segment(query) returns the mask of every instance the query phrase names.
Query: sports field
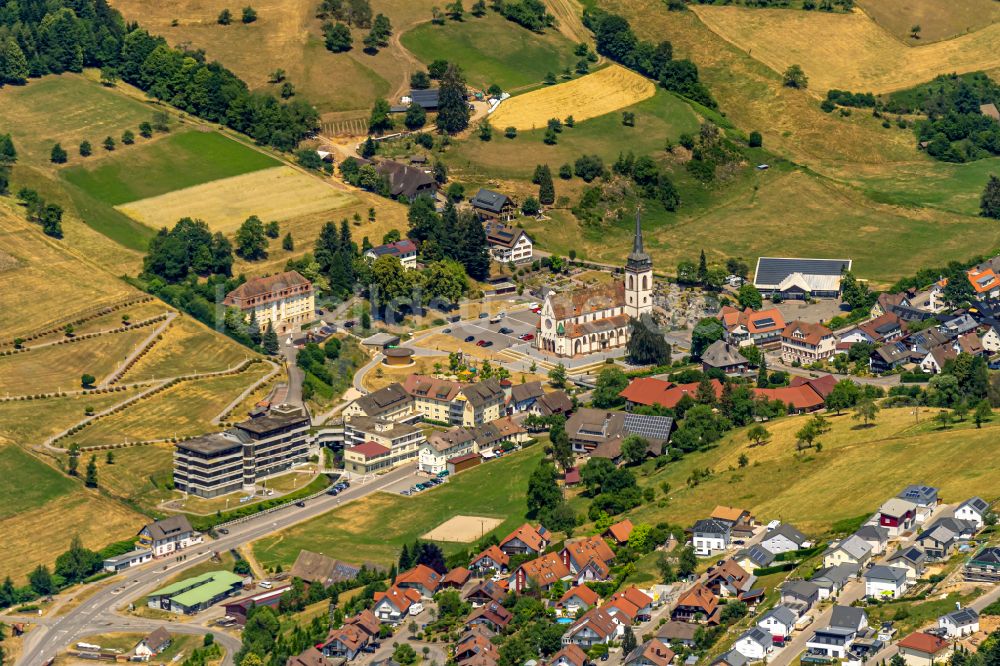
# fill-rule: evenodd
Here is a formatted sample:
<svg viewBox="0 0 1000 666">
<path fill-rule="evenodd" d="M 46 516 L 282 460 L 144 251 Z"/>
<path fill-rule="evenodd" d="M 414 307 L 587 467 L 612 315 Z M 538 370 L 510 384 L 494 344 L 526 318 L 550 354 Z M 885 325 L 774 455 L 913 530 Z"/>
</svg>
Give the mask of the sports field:
<svg viewBox="0 0 1000 666">
<path fill-rule="evenodd" d="M 405 33 L 401 39 L 404 46 L 426 64 L 443 57 L 461 66 L 470 86 L 485 90 L 493 83 L 505 90 L 541 83 L 549 72 L 558 76 L 566 67 L 574 67 L 579 58 L 573 55 L 574 44 L 556 30 L 550 30 L 540 34 L 528 30 L 490 11 L 484 18 L 469 17 L 461 22 L 448 21 L 443 25 L 424 23 Z"/>
<path fill-rule="evenodd" d="M 859 0 L 858 5 L 875 21 L 898 39 L 915 46 L 946 39 L 981 29 L 1000 20 L 1000 5 L 994 0 L 952 0 L 948 2 L 937 0 Z M 918 40 L 911 38 L 911 27 L 915 25 L 921 26 Z"/>
<path fill-rule="evenodd" d="M 5 267 L 0 274 L 3 287 L 0 291 L 0 338 L 6 340 L 41 329 L 64 320 L 69 315 L 94 309 L 139 293 L 122 281 L 98 267 L 86 257 L 67 244 L 46 237 L 36 227 L 0 208 L 0 259 Z"/>
<path fill-rule="evenodd" d="M 183 130 L 174 132 L 168 137 L 133 150 L 116 151 L 98 160 L 64 170 L 63 177 L 95 198 L 109 205 L 117 205 L 159 195 L 215 180 L 277 166 L 279 162 L 273 158 L 214 131 Z"/>
<path fill-rule="evenodd" d="M 571 114 L 577 122 L 599 116 L 628 107 L 654 95 L 656 88 L 650 80 L 618 65 L 611 65 L 598 71 L 570 81 L 532 91 L 506 100 L 489 118 L 496 129 L 512 126 L 520 130 L 543 129 L 550 118 L 563 119 Z"/>
<path fill-rule="evenodd" d="M 247 359 L 256 356 L 253 352 L 225 336 L 212 330 L 187 316 L 181 314 L 164 333 L 162 339 L 125 374 L 121 381 L 125 383 L 205 372 L 215 372 L 230 369 Z"/>
<path fill-rule="evenodd" d="M 478 540 L 498 526 L 503 523 L 503 519 L 480 516 L 456 515 L 421 536 L 422 539 L 437 541 L 443 541 L 463 543 L 471 543 Z"/>
<path fill-rule="evenodd" d="M 279 564 L 286 568 L 292 564 L 301 549 L 308 549 L 351 562 L 368 560 L 387 565 L 396 560 L 402 543 L 414 540 L 457 514 L 504 517 L 503 523 L 497 528 L 498 534 L 512 529 L 524 521 L 525 499 L 528 478 L 544 452 L 539 444 L 522 452 L 479 466 L 455 476 L 437 488 L 412 497 L 386 493 L 376 493 L 254 543 L 252 552 L 265 568 Z M 446 552 L 458 548 L 445 543 Z"/>
<path fill-rule="evenodd" d="M 722 496 L 727 502 L 747 508 L 762 521 L 777 519 L 792 522 L 807 533 L 821 534 L 836 521 L 876 511 L 880 503 L 914 481 L 939 487 L 945 502 L 956 502 L 978 494 L 992 499 L 1000 482 L 1000 470 L 975 463 L 1000 435 L 1000 420 L 976 430 L 970 419 L 957 428 L 941 432 L 930 421 L 937 409 L 921 408 L 918 421 L 911 408 L 896 408 L 881 411 L 873 427 L 864 428 L 847 413 L 827 416 L 833 429 L 821 438 L 822 451 L 809 450 L 799 455 L 795 450 L 795 432 L 803 426 L 807 416 L 788 417 L 766 424 L 773 437 L 763 446 L 750 446 L 743 429 L 732 432 L 714 450 L 689 456 L 641 482 L 657 485 L 664 480 L 671 484 L 669 508 L 671 519 L 684 524 L 710 512 Z M 713 469 L 713 477 L 691 488 L 686 483 L 693 469 Z M 660 510 L 653 506 L 645 506 L 632 515 L 632 520 L 652 520 Z M 740 469 L 737 460 L 742 453 L 748 455 L 750 466 Z M 936 460 L 949 460 L 949 465 L 927 464 Z"/>
<path fill-rule="evenodd" d="M 90 374 L 99 382 L 120 366 L 127 354 L 154 331 L 150 326 L 121 332 L 103 335 L 73 343 L 52 345 L 9 356 L 0 357 L 0 386 L 13 395 L 25 395 L 48 392 L 77 390 L 81 388 L 81 374 Z"/>
<path fill-rule="evenodd" d="M 336 214 L 336 210 L 359 203 L 353 194 L 287 166 L 278 166 L 214 181 L 119 205 L 117 209 L 135 220 L 154 228 L 173 225 L 180 218 L 185 216 L 205 220 L 212 229 L 231 236 L 250 215 L 256 215 L 264 221 L 282 220 L 318 213 Z"/>
<path fill-rule="evenodd" d="M 974 33 L 916 48 L 907 47 L 863 13 L 840 14 L 776 9 L 755 9 L 732 6 L 694 5 L 691 10 L 713 31 L 777 72 L 783 72 L 790 64 L 799 64 L 809 78 L 809 89 L 820 94 L 832 88 L 856 91 L 881 93 L 904 89 L 930 80 L 940 74 L 955 72 L 960 73 L 1000 67 L 1000 52 L 995 47 L 1000 37 L 1000 24 L 991 24 Z"/>
<path fill-rule="evenodd" d="M 130 441 L 199 435 L 219 430 L 210 421 L 217 415 L 248 386 L 266 373 L 268 368 L 263 364 L 256 364 L 239 374 L 182 382 L 152 397 L 143 400 L 118 413 L 99 420 L 79 432 L 72 440 L 83 446 L 120 443 Z"/>
</svg>

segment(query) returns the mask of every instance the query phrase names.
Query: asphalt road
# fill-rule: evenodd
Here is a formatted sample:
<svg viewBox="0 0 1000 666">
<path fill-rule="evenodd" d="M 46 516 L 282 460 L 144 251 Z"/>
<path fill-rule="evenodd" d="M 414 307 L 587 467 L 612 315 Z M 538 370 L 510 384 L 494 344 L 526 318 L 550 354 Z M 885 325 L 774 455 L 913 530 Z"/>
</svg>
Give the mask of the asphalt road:
<svg viewBox="0 0 1000 666">
<path fill-rule="evenodd" d="M 39 627 L 27 634 L 19 665 L 36 666 L 57 655 L 63 648 L 91 634 L 112 631 L 115 625 L 142 625 L 151 628 L 161 625 L 170 627 L 171 623 L 117 615 L 116 610 L 155 589 L 166 580 L 211 557 L 212 552 L 220 552 L 241 546 L 298 523 L 318 516 L 340 505 L 379 491 L 412 473 L 412 467 L 406 466 L 364 483 L 355 483 L 346 491 L 335 497 L 325 495 L 307 502 L 304 508 L 294 506 L 230 527 L 230 534 L 185 551 L 188 560 L 177 563 L 168 558 L 159 560 L 127 572 L 123 581 L 116 586 L 107 586 L 60 618 L 39 618 Z M 189 627 L 188 633 L 207 633 L 211 629 L 194 625 L 175 625 Z M 237 650 L 239 643 L 234 639 Z"/>
</svg>

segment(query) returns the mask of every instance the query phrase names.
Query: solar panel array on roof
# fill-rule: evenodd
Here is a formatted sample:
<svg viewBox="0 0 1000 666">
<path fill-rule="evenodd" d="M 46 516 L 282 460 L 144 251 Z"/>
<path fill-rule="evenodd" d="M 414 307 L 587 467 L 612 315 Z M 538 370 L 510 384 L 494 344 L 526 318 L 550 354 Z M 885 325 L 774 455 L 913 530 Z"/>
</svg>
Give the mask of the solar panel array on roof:
<svg viewBox="0 0 1000 666">
<path fill-rule="evenodd" d="M 417 90 L 415 89 L 410 91 L 410 95 L 411 100 L 426 109 L 436 109 L 439 104 L 439 90 L 435 89 Z"/>
<path fill-rule="evenodd" d="M 770 317 L 766 317 L 766 318 L 755 320 L 754 323 L 757 327 L 762 328 L 773 326 L 775 325 L 775 321 Z"/>
<path fill-rule="evenodd" d="M 673 421 L 671 417 L 652 416 L 632 414 L 625 414 L 623 424 L 624 430 L 628 433 L 651 439 L 661 440 L 665 441 L 669 439 Z"/>
<path fill-rule="evenodd" d="M 851 268 L 852 263 L 851 259 L 824 259 L 759 257 L 754 282 L 758 286 L 776 286 L 793 273 L 801 273 L 805 275 L 815 275 L 838 276 Z"/>
</svg>

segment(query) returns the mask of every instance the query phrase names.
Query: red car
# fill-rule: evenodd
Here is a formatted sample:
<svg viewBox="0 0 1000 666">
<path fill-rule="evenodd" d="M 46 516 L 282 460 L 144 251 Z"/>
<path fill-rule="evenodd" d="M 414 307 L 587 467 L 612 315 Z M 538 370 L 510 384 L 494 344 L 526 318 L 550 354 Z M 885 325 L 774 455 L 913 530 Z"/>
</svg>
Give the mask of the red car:
<svg viewBox="0 0 1000 666">
<path fill-rule="evenodd" d="M 535 314 L 540 314 L 541 310 L 540 306 L 539 308 L 534 308 L 530 311 L 533 312 Z"/>
<path fill-rule="evenodd" d="M 533 340 L 535 336 L 533 334 L 529 333 L 525 333 L 518 337 L 522 340 L 525 341 L 529 341 Z"/>
<path fill-rule="evenodd" d="M 476 343 L 477 346 L 484 347 L 486 344 L 486 340 L 481 340 L 483 339 L 479 340 Z"/>
</svg>

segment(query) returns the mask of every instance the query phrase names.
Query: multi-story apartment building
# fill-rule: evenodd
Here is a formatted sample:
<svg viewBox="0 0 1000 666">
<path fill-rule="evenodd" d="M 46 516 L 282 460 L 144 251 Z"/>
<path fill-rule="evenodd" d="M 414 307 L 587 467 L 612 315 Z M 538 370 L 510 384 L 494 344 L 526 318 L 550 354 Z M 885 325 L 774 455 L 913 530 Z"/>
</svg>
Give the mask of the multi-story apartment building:
<svg viewBox="0 0 1000 666">
<path fill-rule="evenodd" d="M 226 295 L 223 304 L 240 310 L 249 321 L 252 314 L 262 330 L 271 325 L 278 334 L 296 330 L 299 325 L 314 320 L 314 290 L 312 284 L 295 270 L 266 277 L 252 278 Z"/>
<path fill-rule="evenodd" d="M 414 399 L 414 409 L 426 420 L 467 427 L 478 426 L 497 419 L 503 415 L 506 396 L 499 380 L 491 379 L 473 383 L 462 383 L 415 374 L 409 376 L 402 387 Z"/>
<path fill-rule="evenodd" d="M 345 469 L 352 472 L 365 474 L 388 468 L 411 461 L 418 456 L 420 449 L 426 440 L 424 434 L 418 427 L 403 423 L 365 417 L 354 417 L 344 423 L 344 459 Z"/>
<path fill-rule="evenodd" d="M 394 383 L 356 399 L 346 406 L 342 412 L 344 419 L 349 420 L 355 417 L 379 418 L 386 420 L 407 422 L 413 420 L 419 420 L 420 415 L 415 411 L 414 400 L 402 385 L 398 383 Z"/>
<path fill-rule="evenodd" d="M 258 482 L 277 475 L 308 461 L 311 449 L 307 439 L 310 422 L 309 416 L 299 406 L 279 405 L 264 414 L 238 424 L 229 430 L 177 443 L 174 456 L 174 481 L 176 489 L 202 497 L 214 497 L 241 490 L 251 491 Z"/>
<path fill-rule="evenodd" d="M 781 337 L 781 353 L 782 361 L 790 364 L 796 361 L 804 365 L 831 358 L 836 352 L 836 338 L 831 330 L 820 324 L 797 320 L 788 324 L 782 332 Z"/>
<path fill-rule="evenodd" d="M 458 428 L 449 431 L 433 433 L 420 448 L 418 465 L 420 470 L 433 474 L 437 474 L 447 469 L 447 463 L 449 459 L 472 453 L 478 453 L 479 448 L 473 431 L 463 428 Z"/>
</svg>

